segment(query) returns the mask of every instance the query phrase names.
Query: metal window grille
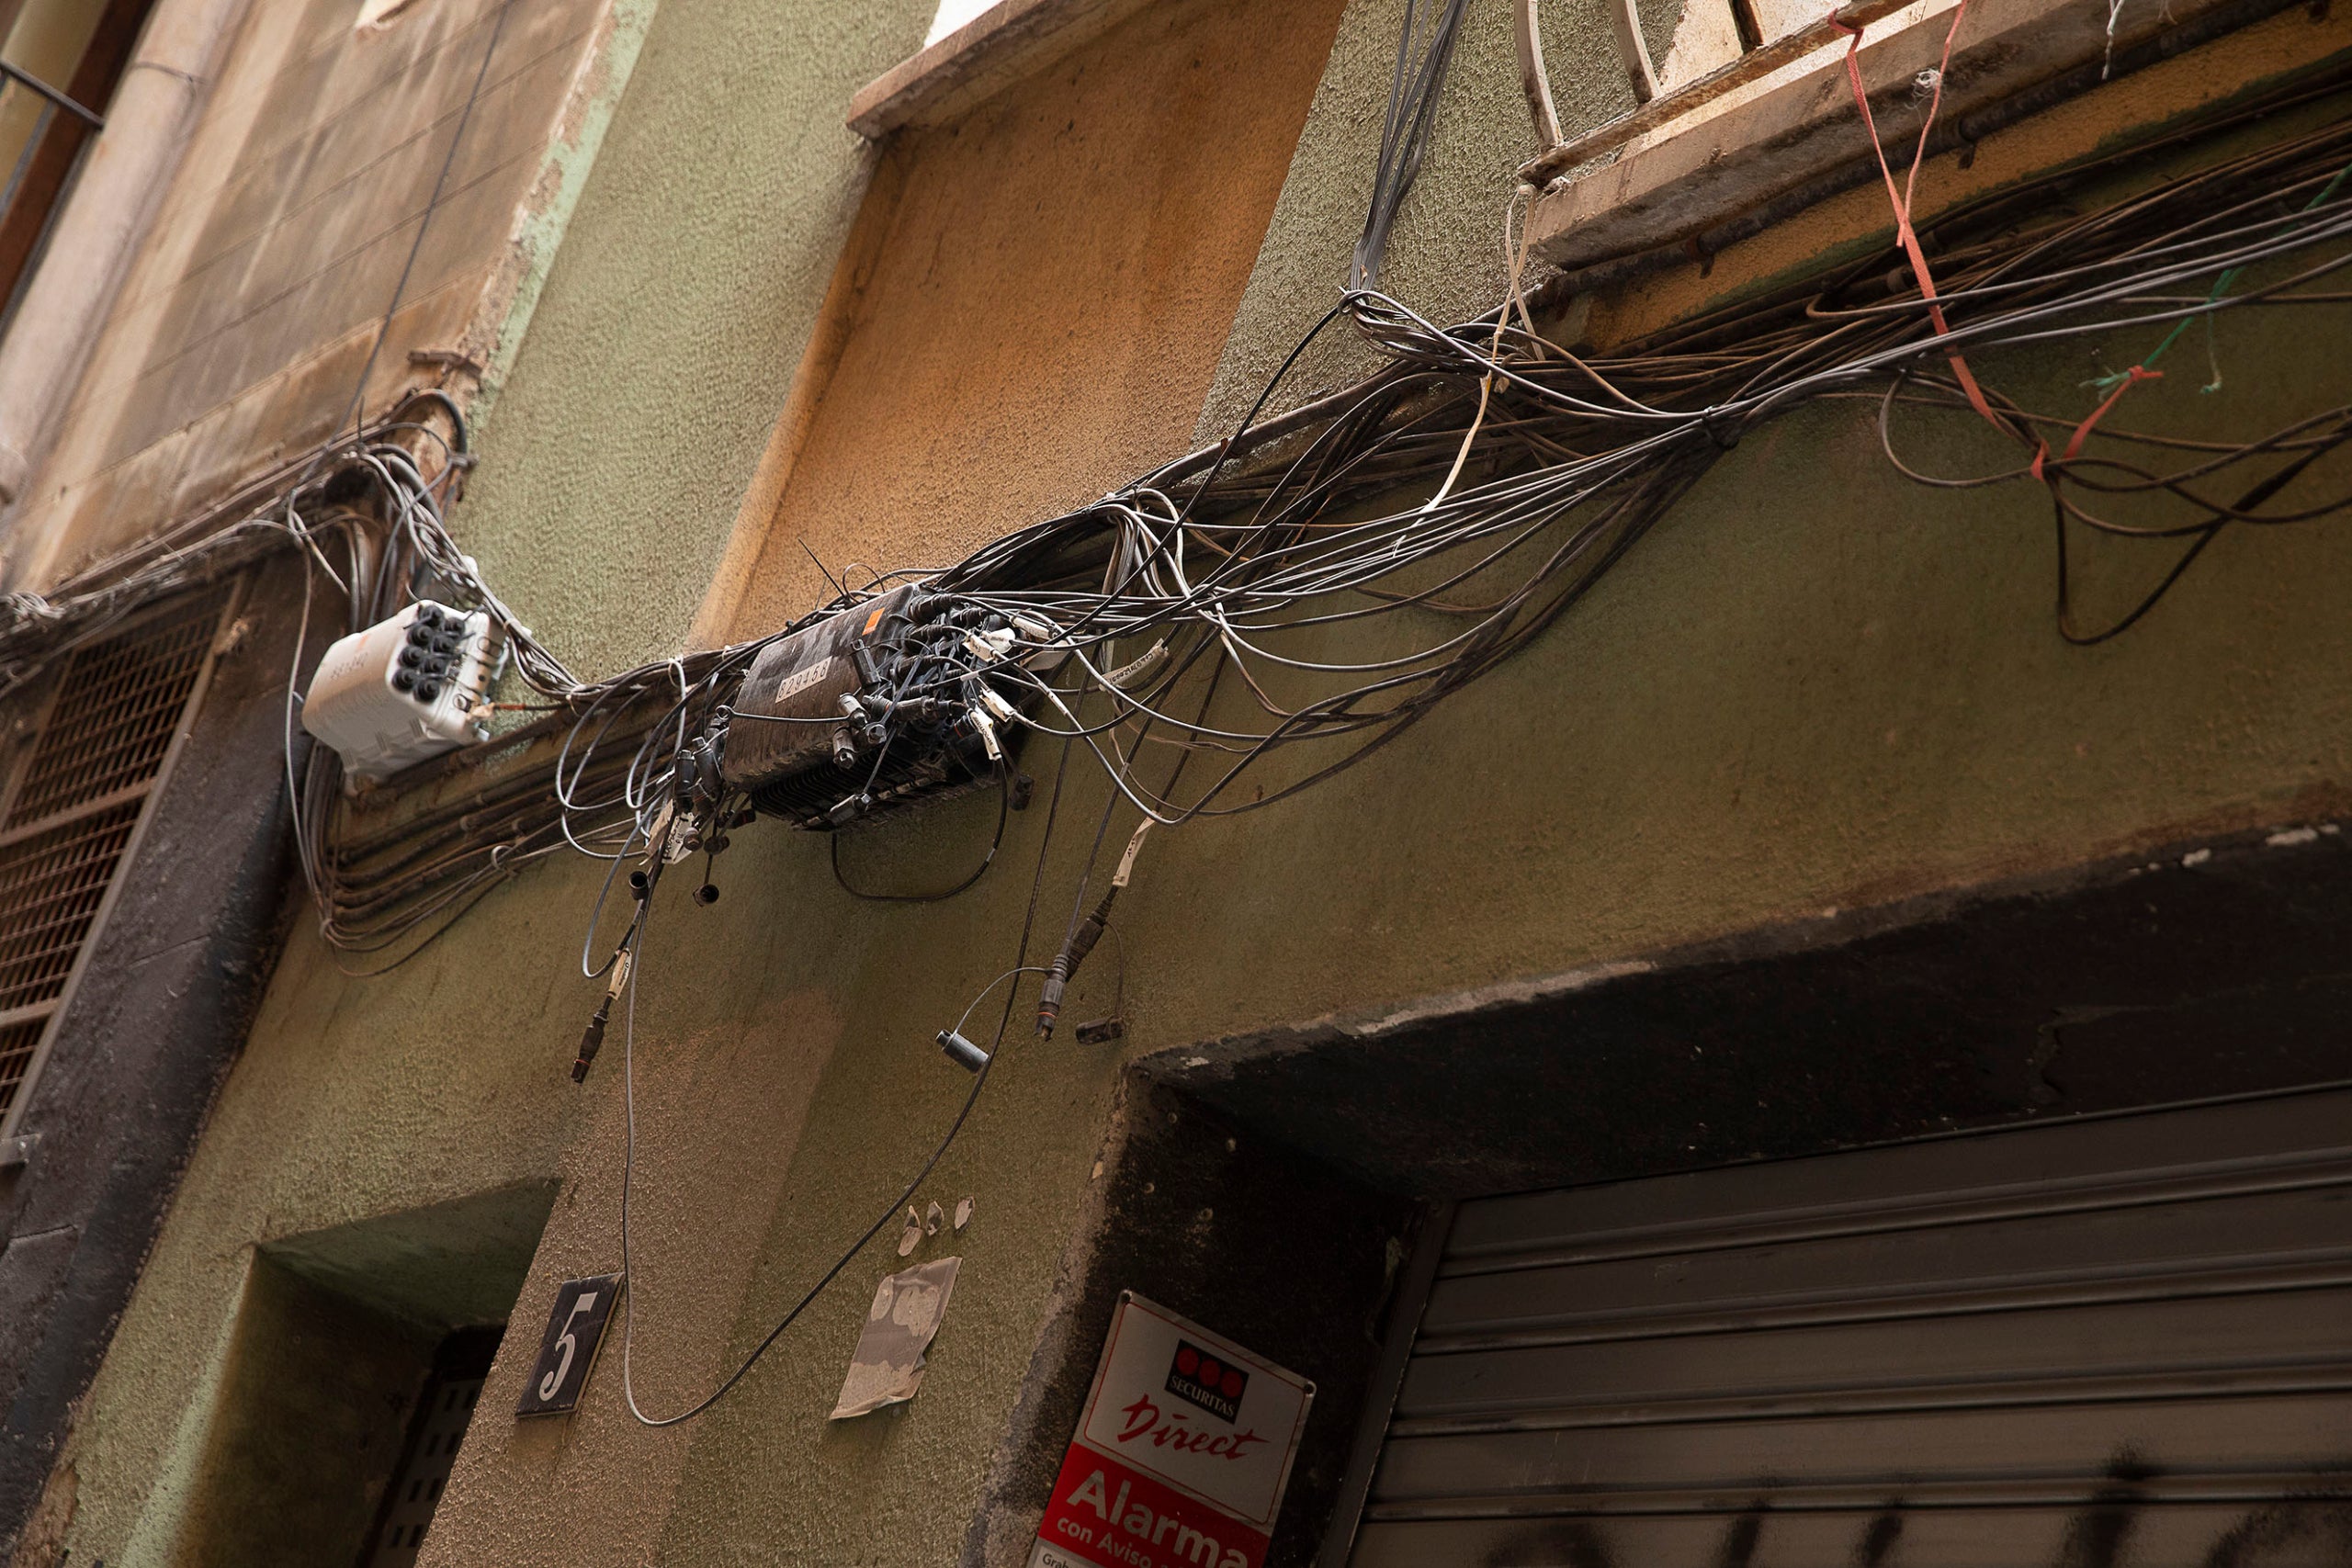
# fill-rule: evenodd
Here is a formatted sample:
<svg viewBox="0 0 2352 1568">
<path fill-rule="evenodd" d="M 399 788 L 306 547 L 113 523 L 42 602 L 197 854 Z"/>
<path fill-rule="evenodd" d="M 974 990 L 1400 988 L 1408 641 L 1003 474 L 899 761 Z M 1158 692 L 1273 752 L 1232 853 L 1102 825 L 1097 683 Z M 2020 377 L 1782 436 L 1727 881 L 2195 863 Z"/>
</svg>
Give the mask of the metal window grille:
<svg viewBox="0 0 2352 1568">
<path fill-rule="evenodd" d="M 0 1010 L 51 1002 L 61 995 L 140 816 L 139 803 L 132 800 L 24 838 L 0 851 Z"/>
<path fill-rule="evenodd" d="M 236 592 L 228 587 L 193 595 L 143 615 L 66 660 L 0 795 L 0 1140 L 13 1134 L 96 931 L 110 905 L 120 869 L 135 852 L 154 791 L 166 772 L 210 669 L 211 652 Z"/>
<path fill-rule="evenodd" d="M 37 1020 L 0 1029 L 0 1113 L 14 1105 L 45 1031 L 45 1021 Z"/>
<path fill-rule="evenodd" d="M 388 1489 L 380 1537 L 365 1568 L 409 1568 L 415 1561 L 437 1507 L 485 1381 L 481 1376 L 436 1378 L 428 1384 L 407 1458 Z"/>
<path fill-rule="evenodd" d="M 78 652 L 66 672 L 5 821 L 8 828 L 39 821 L 151 782 L 158 772 L 218 628 L 220 600 L 209 596 Z"/>
</svg>

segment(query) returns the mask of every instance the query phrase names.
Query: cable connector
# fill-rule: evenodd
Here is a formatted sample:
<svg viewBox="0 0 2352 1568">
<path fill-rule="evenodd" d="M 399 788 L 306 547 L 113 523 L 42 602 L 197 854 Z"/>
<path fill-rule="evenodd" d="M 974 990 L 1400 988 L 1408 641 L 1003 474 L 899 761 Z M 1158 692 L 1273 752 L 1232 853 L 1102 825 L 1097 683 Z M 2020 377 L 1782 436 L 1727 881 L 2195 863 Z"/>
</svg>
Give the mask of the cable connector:
<svg viewBox="0 0 2352 1568">
<path fill-rule="evenodd" d="M 1041 990 L 1037 1019 L 1037 1034 L 1049 1039 L 1057 1023 L 1066 987 L 1105 931 L 1116 896 L 1131 880 L 1136 857 L 1153 822 L 1148 817 L 1136 829 L 1121 859 L 1108 889 L 1093 912 L 1079 924 L 1052 963 Z"/>
<path fill-rule="evenodd" d="M 1067 948 L 1056 956 L 1042 985 L 1037 1011 L 1036 1032 L 1041 1038 L 1050 1038 L 1058 1017 L 1069 968 L 1069 955 Z"/>
<path fill-rule="evenodd" d="M 936 1039 L 943 1051 L 951 1061 L 975 1074 L 987 1066 L 990 1059 L 989 1052 L 953 1029 L 940 1031 Z"/>
<path fill-rule="evenodd" d="M 994 723 L 985 706 L 976 703 L 966 711 L 971 726 L 982 741 L 987 756 L 991 762 L 1002 763 L 1003 753 Z"/>
<path fill-rule="evenodd" d="M 1019 722 L 1021 716 L 1018 709 L 986 683 L 980 683 L 978 699 L 987 711 L 1001 723 L 1010 725 Z"/>
<path fill-rule="evenodd" d="M 611 1012 L 611 999 L 608 996 L 598 1007 L 586 1026 L 571 1075 L 574 1083 L 583 1082 L 594 1061 L 601 1047 Z"/>
<path fill-rule="evenodd" d="M 572 1082 L 583 1082 L 594 1061 L 600 1050 L 614 1005 L 626 988 L 633 957 L 632 950 L 625 946 L 616 954 L 605 995 L 585 1028 L 571 1073 Z"/>
</svg>

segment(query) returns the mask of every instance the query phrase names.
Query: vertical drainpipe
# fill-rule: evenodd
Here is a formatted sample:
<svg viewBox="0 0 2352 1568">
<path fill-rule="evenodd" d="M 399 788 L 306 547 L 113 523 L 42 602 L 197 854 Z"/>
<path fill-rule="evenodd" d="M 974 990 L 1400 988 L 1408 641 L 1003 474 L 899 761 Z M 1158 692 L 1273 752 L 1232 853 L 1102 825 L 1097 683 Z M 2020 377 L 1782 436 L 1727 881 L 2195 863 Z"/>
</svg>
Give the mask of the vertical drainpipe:
<svg viewBox="0 0 2352 1568">
<path fill-rule="evenodd" d="M 51 232 L 43 257 L 0 347 L 0 517 L 15 508 L 30 481 L 88 355 L 192 133 L 224 41 L 243 12 L 246 0 L 158 0 L 107 109 L 107 119 Z"/>
</svg>

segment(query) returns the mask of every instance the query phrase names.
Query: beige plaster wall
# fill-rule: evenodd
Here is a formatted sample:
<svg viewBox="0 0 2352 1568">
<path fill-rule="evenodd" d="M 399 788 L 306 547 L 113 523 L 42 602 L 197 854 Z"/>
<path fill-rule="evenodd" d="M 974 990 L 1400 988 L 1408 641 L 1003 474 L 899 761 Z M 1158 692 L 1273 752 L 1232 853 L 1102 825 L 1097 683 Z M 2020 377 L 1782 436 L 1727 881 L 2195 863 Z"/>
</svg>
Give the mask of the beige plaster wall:
<svg viewBox="0 0 2352 1568">
<path fill-rule="evenodd" d="M 362 400 L 369 415 L 408 386 L 436 382 L 444 373 L 410 365 L 411 350 L 461 349 L 479 313 L 503 314 L 501 280 L 519 209 L 532 194 L 575 77 L 609 22 L 609 0 L 426 0 L 379 28 L 357 29 L 354 0 L 287 0 L 251 7 L 149 237 L 99 337 L 36 484 L 12 518 L 6 550 L 15 586 L 39 587 L 199 508 L 240 481 L 332 434 L 350 406 L 384 312 L 400 299 Z"/>
<path fill-rule="evenodd" d="M 893 149 L 894 176 L 877 186 L 844 346 L 824 386 L 734 618 L 737 638 L 770 630 L 829 595 L 811 553 L 838 574 L 945 563 L 996 535 L 1084 503 L 1183 449 L 1272 209 L 1340 16 L 1336 0 L 1269 6 L 1240 0 L 1171 0 L 1153 6 L 942 130 L 908 137 Z"/>
</svg>

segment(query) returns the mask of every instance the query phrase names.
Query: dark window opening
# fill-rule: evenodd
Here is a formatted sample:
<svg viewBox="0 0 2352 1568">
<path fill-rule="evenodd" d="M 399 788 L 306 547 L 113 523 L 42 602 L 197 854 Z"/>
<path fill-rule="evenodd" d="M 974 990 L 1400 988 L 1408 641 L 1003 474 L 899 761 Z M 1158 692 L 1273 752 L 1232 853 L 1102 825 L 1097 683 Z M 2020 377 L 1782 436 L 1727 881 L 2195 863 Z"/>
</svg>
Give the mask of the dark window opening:
<svg viewBox="0 0 2352 1568">
<path fill-rule="evenodd" d="M 0 80 L 0 331 L 5 331 L 65 197 L 98 130 L 80 110 L 101 116 L 126 65 L 153 0 L 0 0 L 0 60 L 9 70 Z"/>
<path fill-rule="evenodd" d="M 524 1280 L 556 1188 L 537 1181 L 273 1240 L 256 1248 L 221 1375 L 209 1397 L 207 1433 L 171 1559 L 177 1568 L 331 1568 L 413 1563 L 430 1531 L 502 1335 Z"/>
<path fill-rule="evenodd" d="M 460 1329 L 443 1341 L 412 1420 L 406 1450 L 387 1490 L 370 1541 L 358 1559 L 361 1568 L 409 1568 L 417 1559 L 503 1332 L 502 1327 Z"/>
</svg>

